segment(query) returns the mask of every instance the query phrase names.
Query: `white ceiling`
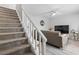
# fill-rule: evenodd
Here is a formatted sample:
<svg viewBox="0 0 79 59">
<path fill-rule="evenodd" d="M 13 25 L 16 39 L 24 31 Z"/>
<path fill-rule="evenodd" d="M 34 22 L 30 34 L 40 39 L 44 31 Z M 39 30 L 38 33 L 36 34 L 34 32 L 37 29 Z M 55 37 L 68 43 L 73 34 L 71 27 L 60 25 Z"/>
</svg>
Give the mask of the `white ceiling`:
<svg viewBox="0 0 79 59">
<path fill-rule="evenodd" d="M 65 14 L 74 13 L 78 13 L 79 11 L 79 4 L 28 4 L 24 5 L 26 9 L 31 15 L 36 16 L 34 15 L 39 15 L 44 13 L 49 12 L 52 10 L 54 10 L 59 9 L 55 12 L 62 14 L 62 15 Z"/>
</svg>

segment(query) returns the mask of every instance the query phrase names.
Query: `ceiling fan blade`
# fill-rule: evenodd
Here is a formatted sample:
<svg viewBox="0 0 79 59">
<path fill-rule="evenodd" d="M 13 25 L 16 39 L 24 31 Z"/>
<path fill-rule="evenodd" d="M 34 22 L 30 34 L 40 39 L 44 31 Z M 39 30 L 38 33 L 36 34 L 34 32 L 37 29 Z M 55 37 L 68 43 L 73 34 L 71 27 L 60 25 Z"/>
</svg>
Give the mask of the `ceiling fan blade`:
<svg viewBox="0 0 79 59">
<path fill-rule="evenodd" d="M 60 12 L 62 8 L 56 8 L 54 9 L 53 9 L 49 11 L 41 13 L 40 15 L 49 15 L 50 16 L 54 14 L 52 13 L 57 13 L 54 15 L 61 15 L 63 13 Z"/>
</svg>

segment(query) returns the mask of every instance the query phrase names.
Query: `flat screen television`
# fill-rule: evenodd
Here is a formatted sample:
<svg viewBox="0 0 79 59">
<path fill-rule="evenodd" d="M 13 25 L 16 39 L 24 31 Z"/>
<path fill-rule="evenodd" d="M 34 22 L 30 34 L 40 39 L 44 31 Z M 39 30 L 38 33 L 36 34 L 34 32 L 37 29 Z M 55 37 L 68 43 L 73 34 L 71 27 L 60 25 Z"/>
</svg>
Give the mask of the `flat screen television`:
<svg viewBox="0 0 79 59">
<path fill-rule="evenodd" d="M 68 34 L 69 32 L 69 25 L 56 25 L 55 27 L 55 31 L 59 31 L 63 34 Z"/>
</svg>

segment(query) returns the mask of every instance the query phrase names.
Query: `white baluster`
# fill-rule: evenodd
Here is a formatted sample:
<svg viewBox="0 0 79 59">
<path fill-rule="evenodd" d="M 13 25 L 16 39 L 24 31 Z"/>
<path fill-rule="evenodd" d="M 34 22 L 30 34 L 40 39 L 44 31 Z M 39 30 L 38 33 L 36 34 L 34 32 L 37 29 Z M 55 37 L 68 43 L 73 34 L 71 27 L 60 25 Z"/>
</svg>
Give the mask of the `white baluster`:
<svg viewBox="0 0 79 59">
<path fill-rule="evenodd" d="M 42 55 L 45 55 L 46 53 L 46 42 L 43 38 L 42 43 Z"/>
<path fill-rule="evenodd" d="M 32 44 L 34 44 L 34 27 L 32 25 Z"/>
<path fill-rule="evenodd" d="M 30 39 L 31 37 L 31 23 L 30 21 L 30 26 L 29 30 L 30 34 Z"/>
<path fill-rule="evenodd" d="M 27 33 L 29 36 L 29 22 L 27 22 Z M 29 21 L 28 18 L 27 20 Z"/>
<path fill-rule="evenodd" d="M 39 34 L 39 55 L 41 55 L 41 36 Z"/>
<path fill-rule="evenodd" d="M 30 22 L 30 31 L 32 37 L 32 24 Z"/>
<path fill-rule="evenodd" d="M 22 11 L 26 17 L 26 18 L 29 18 L 26 20 L 25 18 L 24 21 L 27 21 L 23 23 L 25 25 L 26 24 L 26 27 L 24 27 L 26 29 L 27 26 L 27 33 L 26 34 L 28 34 L 28 38 L 31 41 L 31 43 L 33 43 L 32 47 L 33 47 L 33 49 L 35 49 L 35 52 L 39 52 L 39 56 L 40 54 L 43 54 L 43 55 L 46 54 L 46 41 L 47 39 L 45 38 L 45 36 L 42 34 L 42 32 L 35 26 L 35 24 L 31 21 L 30 17 L 27 15 L 27 13 L 24 11 L 24 9 L 22 8 Z M 39 46 L 37 45 L 38 43 L 37 42 L 38 42 L 38 40 L 37 39 L 39 39 Z M 39 35 L 39 38 L 38 38 L 38 34 L 41 34 Z M 36 53 L 37 55 L 38 53 Z M 37 34 L 38 31 L 38 34 Z M 22 19 L 23 20 L 23 19 Z M 31 39 L 31 40 L 30 39 Z"/>
<path fill-rule="evenodd" d="M 30 21 L 29 24 L 29 38 L 31 38 L 30 29 Z"/>
<path fill-rule="evenodd" d="M 37 30 L 35 30 L 35 50 L 37 50 Z"/>
</svg>

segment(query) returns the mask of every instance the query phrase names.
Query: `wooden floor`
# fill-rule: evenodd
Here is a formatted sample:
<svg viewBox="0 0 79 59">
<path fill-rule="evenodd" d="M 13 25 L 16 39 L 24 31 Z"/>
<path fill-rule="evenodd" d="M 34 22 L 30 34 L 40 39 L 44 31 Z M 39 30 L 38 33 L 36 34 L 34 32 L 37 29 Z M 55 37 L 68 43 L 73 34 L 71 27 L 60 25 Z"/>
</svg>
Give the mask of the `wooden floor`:
<svg viewBox="0 0 79 59">
<path fill-rule="evenodd" d="M 79 41 L 70 40 L 68 44 L 64 47 L 60 49 L 53 46 L 47 44 L 47 55 L 79 55 Z"/>
</svg>

